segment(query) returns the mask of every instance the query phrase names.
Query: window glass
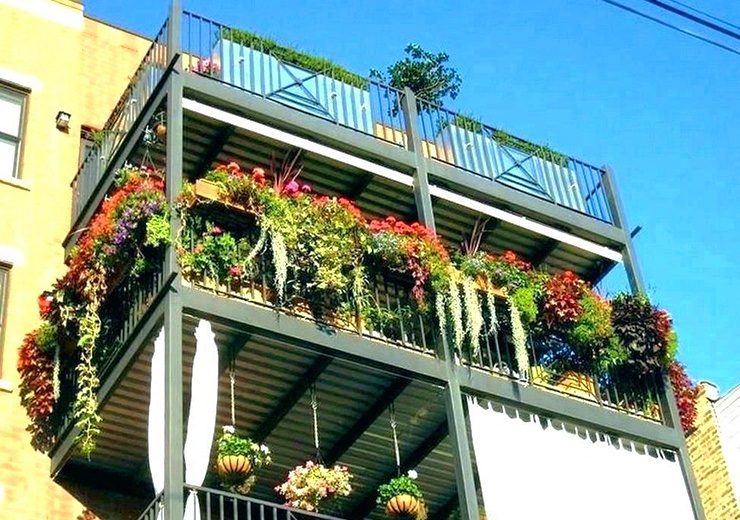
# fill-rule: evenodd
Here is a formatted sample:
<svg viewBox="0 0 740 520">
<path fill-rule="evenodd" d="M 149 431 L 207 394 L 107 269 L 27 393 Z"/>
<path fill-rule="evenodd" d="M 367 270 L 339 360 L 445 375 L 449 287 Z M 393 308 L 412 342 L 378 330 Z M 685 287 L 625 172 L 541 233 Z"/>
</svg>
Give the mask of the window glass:
<svg viewBox="0 0 740 520">
<path fill-rule="evenodd" d="M 13 137 L 19 137 L 23 105 L 23 96 L 14 92 L 0 87 L 0 132 L 1 132 Z"/>
<path fill-rule="evenodd" d="M 16 156 L 17 144 L 0 136 L 0 177 L 14 177 L 15 175 Z"/>
</svg>

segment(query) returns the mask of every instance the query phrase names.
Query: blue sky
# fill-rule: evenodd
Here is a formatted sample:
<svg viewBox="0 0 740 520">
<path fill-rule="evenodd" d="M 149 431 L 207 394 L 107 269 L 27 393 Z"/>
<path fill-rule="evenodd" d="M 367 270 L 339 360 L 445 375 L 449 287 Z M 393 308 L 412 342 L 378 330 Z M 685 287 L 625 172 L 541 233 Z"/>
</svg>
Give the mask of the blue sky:
<svg viewBox="0 0 740 520">
<path fill-rule="evenodd" d="M 702 43 L 629 14 L 596 0 L 433 1 L 407 0 L 403 2 L 289 1 L 254 2 L 189 0 L 184 8 L 228 25 L 245 28 L 330 59 L 360 73 L 384 67 L 402 57 L 403 46 L 412 41 L 431 51 L 446 51 L 463 79 L 462 92 L 449 107 L 481 118 L 485 122 L 595 164 L 607 164 L 614 168 L 630 226 L 643 226 L 635 244 L 651 299 L 671 312 L 681 341 L 680 356 L 694 378 L 715 381 L 723 392 L 740 382 L 740 277 L 737 260 L 740 255 L 740 102 L 740 57 Z M 153 35 L 167 15 L 168 0 L 86 0 L 86 13 L 147 35 Z M 740 26 L 740 3 L 723 0 L 684 0 Z M 626 4 L 669 18 L 640 0 L 622 0 Z M 612 277 L 611 286 L 619 285 L 619 277 Z M 690 23 L 670 18 L 684 27 Z M 725 44 L 740 44 L 723 38 Z"/>
</svg>

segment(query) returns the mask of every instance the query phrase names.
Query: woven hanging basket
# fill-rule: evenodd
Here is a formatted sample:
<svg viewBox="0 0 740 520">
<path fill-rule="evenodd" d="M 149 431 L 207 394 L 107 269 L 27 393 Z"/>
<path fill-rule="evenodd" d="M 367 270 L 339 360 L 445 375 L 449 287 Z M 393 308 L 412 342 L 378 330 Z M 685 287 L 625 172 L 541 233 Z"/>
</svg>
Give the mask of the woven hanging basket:
<svg viewBox="0 0 740 520">
<path fill-rule="evenodd" d="M 409 517 L 414 517 L 419 513 L 420 507 L 420 502 L 417 498 L 407 494 L 402 494 L 392 497 L 386 504 L 386 511 L 389 516 L 394 517 L 400 517 L 404 518 Z"/>
<path fill-rule="evenodd" d="M 227 455 L 225 456 L 219 456 L 216 464 L 218 473 L 221 478 L 229 480 L 234 480 L 246 477 L 249 473 L 252 467 L 251 461 L 248 457 L 241 455 Z"/>
</svg>

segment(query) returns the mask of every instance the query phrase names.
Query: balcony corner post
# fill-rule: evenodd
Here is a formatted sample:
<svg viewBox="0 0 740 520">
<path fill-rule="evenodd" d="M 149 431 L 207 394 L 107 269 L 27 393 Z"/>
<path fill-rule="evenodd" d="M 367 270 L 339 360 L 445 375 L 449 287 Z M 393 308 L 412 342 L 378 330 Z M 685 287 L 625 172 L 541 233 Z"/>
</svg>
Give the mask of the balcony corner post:
<svg viewBox="0 0 740 520">
<path fill-rule="evenodd" d="M 460 518 L 466 520 L 479 520 L 479 513 L 476 486 L 467 427 L 467 420 L 463 404 L 463 397 L 459 382 L 455 358 L 444 336 L 442 342 L 442 354 L 446 366 L 445 407 L 453 456 L 460 514 Z"/>
<path fill-rule="evenodd" d="M 167 59 L 168 63 L 172 63 L 172 60 L 181 54 L 181 32 L 182 26 L 181 22 L 182 18 L 182 8 L 180 0 L 172 0 L 170 7 L 170 12 L 168 20 L 167 33 L 167 46 L 168 52 Z M 175 71 L 181 71 L 181 66 L 179 61 L 175 66 Z"/>
<path fill-rule="evenodd" d="M 425 160 L 423 154 L 421 135 L 418 128 L 417 98 L 411 88 L 405 87 L 401 100 L 401 107 L 403 112 L 409 150 L 415 153 L 415 167 L 413 177 L 413 189 L 417 212 L 420 221 L 429 228 L 435 229 L 433 209 Z"/>
<path fill-rule="evenodd" d="M 636 294 L 645 292 L 645 287 L 641 272 L 638 265 L 636 252 L 628 226 L 624 212 L 623 206 L 614 180 L 614 176 L 612 168 L 608 166 L 604 166 L 602 176 L 604 189 L 613 219 L 615 225 L 623 230 L 625 243 L 622 249 L 623 261 L 632 292 Z"/>
</svg>

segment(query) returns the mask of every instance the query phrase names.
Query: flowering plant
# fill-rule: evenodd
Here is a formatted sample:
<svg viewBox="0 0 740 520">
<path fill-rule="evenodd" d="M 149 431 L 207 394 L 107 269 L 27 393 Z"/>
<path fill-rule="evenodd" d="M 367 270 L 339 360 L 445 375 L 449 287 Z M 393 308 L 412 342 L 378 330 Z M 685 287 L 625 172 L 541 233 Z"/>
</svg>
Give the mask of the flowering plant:
<svg viewBox="0 0 740 520">
<path fill-rule="evenodd" d="M 668 373 L 671 383 L 676 401 L 683 430 L 687 433 L 693 430 L 697 416 L 697 401 L 699 394 L 699 388 L 696 384 L 692 382 L 681 363 L 674 361 L 668 366 Z"/>
<path fill-rule="evenodd" d="M 330 468 L 309 460 L 304 465 L 296 467 L 289 472 L 286 482 L 275 487 L 275 491 L 284 496 L 288 506 L 311 512 L 318 512 L 321 504 L 325 499 L 349 496 L 352 490 L 350 482 L 353 477 L 346 466 L 336 465 Z"/>
<path fill-rule="evenodd" d="M 239 436 L 233 425 L 227 425 L 222 427 L 222 434 L 216 439 L 217 453 L 217 467 L 222 480 L 222 486 L 234 493 L 247 494 L 256 480 L 255 470 L 272 463 L 270 450 L 266 445 L 257 443 L 248 438 Z M 243 457 L 249 460 L 249 465 L 235 470 L 222 468 L 222 459 L 230 456 Z"/>
<path fill-rule="evenodd" d="M 50 418 L 54 408 L 55 396 L 53 379 L 54 365 L 54 360 L 53 356 L 39 348 L 38 340 L 39 331 L 33 331 L 25 337 L 18 353 L 17 368 L 21 377 L 19 389 L 22 405 L 25 407 L 31 423 L 27 429 L 32 435 L 32 442 L 35 448 L 46 452 L 51 446 L 54 437 L 50 422 Z"/>
<path fill-rule="evenodd" d="M 588 292 L 588 284 L 570 271 L 565 271 L 553 276 L 544 284 L 542 310 L 543 317 L 547 325 L 552 328 L 562 327 L 573 323 L 579 318 L 583 311 L 581 300 Z"/>
<path fill-rule="evenodd" d="M 54 284 L 53 290 L 44 292 L 39 298 L 39 313 L 51 327 L 41 328 L 34 341 L 25 343 L 23 347 L 28 354 L 33 352 L 31 345 L 41 337 L 43 345 L 75 344 L 80 353 L 80 360 L 76 365 L 77 389 L 72 411 L 80 432 L 79 439 L 83 453 L 90 453 L 94 448 L 94 439 L 99 431 L 96 392 L 99 383 L 93 359 L 93 354 L 103 327 L 100 315 L 100 306 L 126 273 L 136 279 L 151 267 L 149 261 L 158 247 L 169 242 L 169 210 L 164 194 L 164 182 L 161 173 L 149 168 L 137 168 L 126 166 L 117 173 L 115 189 L 103 202 L 70 256 L 68 272 Z M 34 433 L 51 430 L 51 424 L 41 427 L 38 420 L 51 421 L 53 413 L 38 414 L 32 401 L 27 398 L 23 403 L 35 423 Z M 35 385 L 30 367 L 24 362 L 18 365 L 24 387 L 29 388 Z M 41 436 L 33 441 L 35 446 L 43 446 Z M 58 372 L 58 355 L 54 362 Z"/>
<path fill-rule="evenodd" d="M 423 494 L 416 482 L 418 475 L 415 470 L 410 470 L 407 474 L 391 479 L 388 483 L 378 486 L 378 492 L 377 503 L 382 505 L 395 496 L 405 494 L 412 496 L 419 499 L 423 498 Z"/>
<path fill-rule="evenodd" d="M 220 63 L 216 59 L 210 58 L 198 58 L 192 70 L 197 73 L 212 76 L 217 74 L 221 70 Z"/>
</svg>

